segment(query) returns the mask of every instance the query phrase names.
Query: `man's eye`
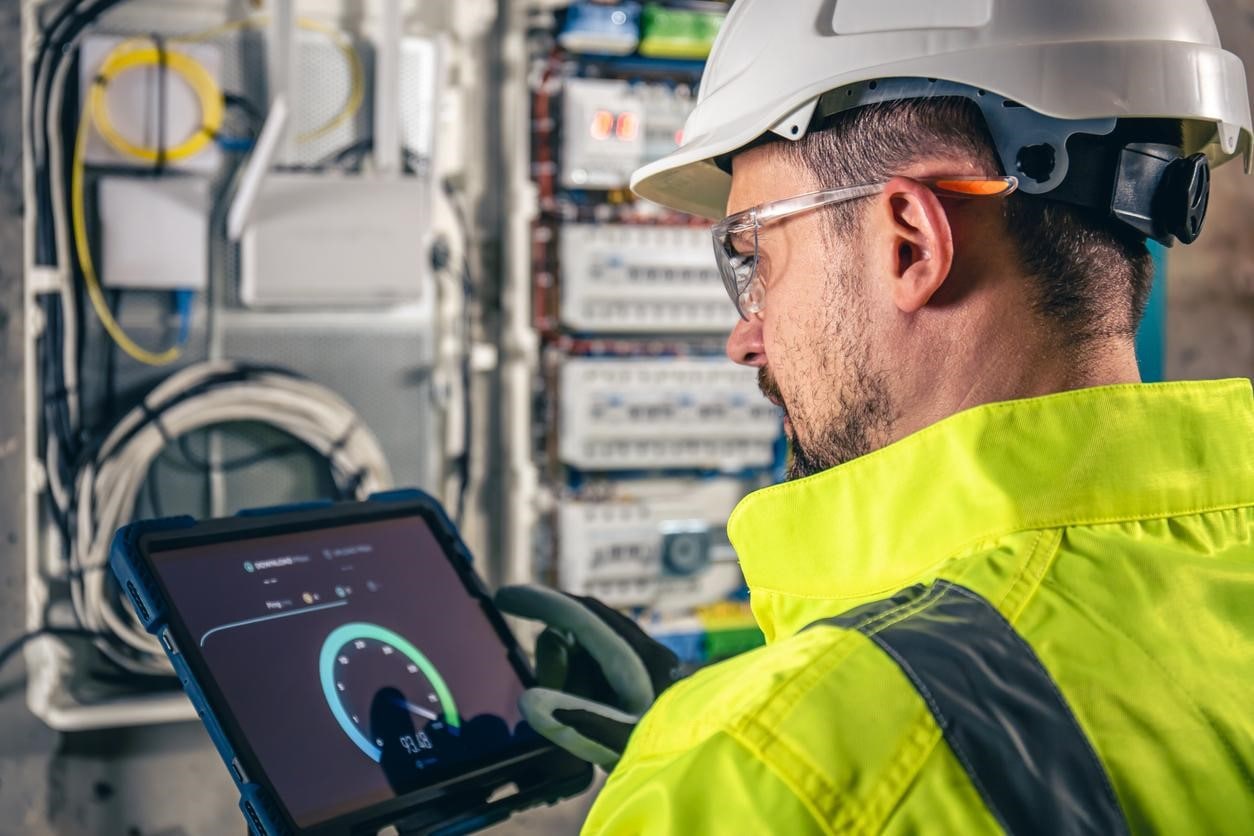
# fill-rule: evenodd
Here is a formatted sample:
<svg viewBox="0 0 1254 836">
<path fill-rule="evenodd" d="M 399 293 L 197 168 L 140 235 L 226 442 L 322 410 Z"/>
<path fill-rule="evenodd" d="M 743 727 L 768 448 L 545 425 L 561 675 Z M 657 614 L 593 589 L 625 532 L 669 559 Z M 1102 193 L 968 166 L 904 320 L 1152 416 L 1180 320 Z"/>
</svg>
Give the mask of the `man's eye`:
<svg viewBox="0 0 1254 836">
<path fill-rule="evenodd" d="M 744 237 L 738 236 L 732 238 L 730 242 L 730 248 L 734 256 L 744 259 L 750 259 L 754 257 L 756 253 L 756 249 L 755 242 L 751 239 L 747 239 Z"/>
</svg>

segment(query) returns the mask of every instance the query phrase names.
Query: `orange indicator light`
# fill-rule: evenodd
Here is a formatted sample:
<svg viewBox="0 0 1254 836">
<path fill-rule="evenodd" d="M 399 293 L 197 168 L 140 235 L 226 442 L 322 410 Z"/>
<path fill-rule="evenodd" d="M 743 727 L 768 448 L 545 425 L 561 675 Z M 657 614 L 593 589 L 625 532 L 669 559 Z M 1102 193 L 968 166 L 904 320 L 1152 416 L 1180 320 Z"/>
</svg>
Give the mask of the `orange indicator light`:
<svg viewBox="0 0 1254 836">
<path fill-rule="evenodd" d="M 599 141 L 603 141 L 609 139 L 614 129 L 615 121 L 614 115 L 608 111 L 600 110 L 594 114 L 591 125 L 591 134 L 592 138 Z"/>
<path fill-rule="evenodd" d="M 619 139 L 623 141 L 633 141 L 639 136 L 639 122 L 637 116 L 631 112 L 620 113 L 617 119 L 616 130 L 616 134 Z"/>
</svg>

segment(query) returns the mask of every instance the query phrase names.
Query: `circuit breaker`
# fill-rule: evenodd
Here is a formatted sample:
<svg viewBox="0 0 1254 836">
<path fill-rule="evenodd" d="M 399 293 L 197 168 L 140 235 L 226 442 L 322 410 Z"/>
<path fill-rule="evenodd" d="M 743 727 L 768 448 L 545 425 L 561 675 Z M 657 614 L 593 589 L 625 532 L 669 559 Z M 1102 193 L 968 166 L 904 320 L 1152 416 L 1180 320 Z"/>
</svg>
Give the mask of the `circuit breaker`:
<svg viewBox="0 0 1254 836">
<path fill-rule="evenodd" d="M 617 81 L 572 79 L 566 86 L 563 112 L 566 128 L 561 183 L 570 188 L 607 189 L 624 187 L 643 156 L 645 139 L 643 103 L 633 94 L 628 83 Z"/>
<path fill-rule="evenodd" d="M 724 527 L 727 517 L 745 489 L 737 480 L 716 478 L 620 484 L 617 496 L 595 500 L 563 500 L 558 515 L 562 536 L 559 545 L 559 571 L 566 590 L 596 597 L 613 606 L 645 608 L 666 613 L 681 612 L 725 597 L 743 586 L 743 579 Z"/>
<path fill-rule="evenodd" d="M 628 185 L 631 174 L 644 163 L 662 156 L 677 147 L 686 120 L 695 104 L 688 86 L 682 85 L 573 77 L 566 80 L 564 88 L 563 123 L 563 154 L 560 184 L 569 189 L 621 189 Z"/>
<path fill-rule="evenodd" d="M 576 332 L 638 334 L 675 333 L 727 333 L 735 322 L 735 310 L 730 306 L 713 259 L 708 229 L 698 226 L 603 224 L 580 223 L 561 226 L 559 250 L 562 272 L 560 317 L 563 324 Z"/>
<path fill-rule="evenodd" d="M 754 370 L 737 366 L 722 358 L 695 359 L 659 358 L 641 359 L 579 358 L 566 361 L 561 370 L 562 394 L 560 449 L 562 460 L 574 467 L 591 470 L 689 469 L 730 472 L 769 467 L 774 459 L 780 419 L 778 411 L 760 395 Z"/>
</svg>

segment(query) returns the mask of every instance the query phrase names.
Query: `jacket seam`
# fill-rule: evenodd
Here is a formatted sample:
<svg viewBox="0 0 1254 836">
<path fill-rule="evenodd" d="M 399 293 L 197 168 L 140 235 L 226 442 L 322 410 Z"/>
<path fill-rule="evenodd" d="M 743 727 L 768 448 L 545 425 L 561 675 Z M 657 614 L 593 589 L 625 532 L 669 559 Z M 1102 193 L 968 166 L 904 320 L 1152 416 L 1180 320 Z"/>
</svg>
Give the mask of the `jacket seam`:
<svg viewBox="0 0 1254 836">
<path fill-rule="evenodd" d="M 785 702 L 769 700 L 740 719 L 740 723 L 772 736 L 771 746 L 782 748 L 799 767 L 814 778 L 820 787 L 824 798 L 842 801 L 829 812 L 834 823 L 842 818 L 849 820 L 849 828 L 865 830 L 868 812 L 865 800 L 835 788 L 808 754 L 793 747 L 772 728 L 761 721 L 761 716 L 769 707 L 787 711 L 812 688 L 800 689 Z M 943 588 L 934 586 L 923 596 L 871 616 L 849 627 L 833 625 L 846 635 L 834 646 L 843 646 L 856 635 L 862 635 L 875 644 L 873 635 L 914 615 L 932 605 L 944 595 Z M 847 654 L 834 660 L 815 676 L 816 681 L 827 675 L 846 658 Z M 935 725 L 935 721 L 925 710 L 923 718 L 910 728 L 912 733 L 898 748 L 909 742 L 919 723 Z M 934 741 L 931 746 L 926 746 L 921 759 L 914 766 L 904 766 L 913 775 L 935 745 Z M 779 690 L 786 690 L 807 671 L 804 667 Z M 904 759 L 890 759 L 888 769 L 904 763 Z M 872 782 L 868 797 L 875 797 L 876 782 Z M 811 799 L 816 808 L 822 806 L 833 807 L 832 801 L 823 806 Z M 765 761 L 765 750 L 759 749 Z"/>
<path fill-rule="evenodd" d="M 807 689 L 800 689 L 796 696 L 792 692 L 794 682 L 808 675 L 819 678 L 838 664 L 850 650 L 853 640 L 853 632 L 841 630 L 836 639 L 820 650 L 815 658 L 802 665 L 781 684 L 767 693 L 761 702 L 736 713 L 715 725 L 707 736 L 681 747 L 658 747 L 641 757 L 641 761 L 662 757 L 672 757 L 696 746 L 702 745 L 712 736 L 721 732 L 727 733 L 741 725 L 756 724 L 766 728 L 766 724 L 759 723 L 756 718 L 769 708 L 790 710 Z M 647 735 L 641 738 L 652 746 L 662 742 L 648 729 L 643 729 Z M 815 673 L 821 667 L 822 673 Z"/>
<path fill-rule="evenodd" d="M 871 616 L 849 627 L 841 627 L 844 629 L 862 633 L 869 636 L 880 632 L 924 610 L 944 595 L 944 588 L 934 584 L 920 597 Z M 842 626 L 828 624 L 825 626 Z M 824 624 L 826 620 L 818 623 Z"/>
<path fill-rule="evenodd" d="M 1254 508 L 1254 503 L 1242 501 L 1235 503 L 1191 509 L 1180 509 L 1146 515 L 1126 515 L 1106 518 L 1042 521 L 1002 531 L 982 534 L 953 548 L 950 554 L 913 573 L 914 577 L 931 572 L 948 563 L 966 557 L 962 553 L 985 541 L 995 541 L 1018 534 L 1042 530 L 1050 530 L 1156 520 L 1205 515 L 1249 508 Z M 771 593 L 799 600 L 812 600 L 835 601 L 859 599 L 894 593 L 911 583 L 911 578 L 907 577 L 874 590 L 861 590 L 854 594 L 840 595 L 836 594 L 808 595 L 777 589 L 749 580 L 751 591 Z"/>
<path fill-rule="evenodd" d="M 864 813 L 858 829 L 866 833 L 882 833 L 885 824 L 902 802 L 921 771 L 944 739 L 943 731 L 927 705 L 923 704 L 920 709 L 918 718 L 909 727 L 908 733 L 903 735 L 888 768 L 868 795 L 868 801 L 863 805 Z"/>
<path fill-rule="evenodd" d="M 913 668 L 892 646 L 876 638 L 875 643 L 894 660 L 924 700 L 942 733 L 942 738 L 949 723 L 948 717 L 940 709 L 927 685 L 916 673 Z M 987 789 L 966 752 L 954 739 L 944 738 L 961 765 L 991 814 L 1006 833 L 1011 831 L 1001 812 L 993 802 L 993 796 Z M 906 793 L 904 789 L 897 797 L 897 804 L 904 798 Z"/>
<path fill-rule="evenodd" d="M 821 772 L 816 769 L 805 753 L 795 748 L 785 739 L 778 737 L 777 730 L 762 723 L 756 718 L 752 718 L 741 728 L 729 727 L 724 732 L 735 739 L 780 778 L 811 813 L 816 820 L 822 822 L 825 831 L 829 833 L 840 832 L 835 825 L 836 817 L 823 808 L 832 805 L 820 803 L 820 799 L 841 799 L 840 795 Z M 752 729 L 759 736 L 771 738 L 769 750 L 753 742 L 752 735 L 746 734 Z M 819 793 L 805 791 L 803 778 L 813 778 L 819 785 Z M 789 770 L 778 755 L 771 752 L 785 754 L 788 760 L 798 765 L 799 769 Z M 856 806 L 857 800 L 846 799 L 849 805 Z"/>
<path fill-rule="evenodd" d="M 741 736 L 735 728 L 729 728 L 724 731 L 730 739 L 755 758 L 784 784 L 810 815 L 824 833 L 833 834 L 837 832 L 808 794 L 795 784 L 788 773 L 777 765 L 774 760 L 747 739 Z M 797 754 L 789 747 L 785 747 L 790 749 L 790 754 Z"/>
<path fill-rule="evenodd" d="M 1013 625 L 1030 604 L 1058 553 L 1061 547 L 1063 528 L 1041 530 L 1027 557 L 1015 577 L 997 603 L 996 609 Z M 1013 601 L 1017 597 L 1022 598 L 1017 602 Z"/>
</svg>

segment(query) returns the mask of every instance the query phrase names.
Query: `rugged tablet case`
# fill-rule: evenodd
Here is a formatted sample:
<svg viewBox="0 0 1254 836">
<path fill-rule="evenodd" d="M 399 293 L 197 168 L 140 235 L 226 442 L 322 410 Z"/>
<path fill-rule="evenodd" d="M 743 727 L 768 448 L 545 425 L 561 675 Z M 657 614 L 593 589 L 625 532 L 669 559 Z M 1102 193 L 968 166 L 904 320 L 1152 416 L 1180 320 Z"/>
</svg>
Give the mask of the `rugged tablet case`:
<svg viewBox="0 0 1254 836">
<path fill-rule="evenodd" d="M 250 778 L 169 628 L 169 611 L 159 584 L 142 557 L 139 544 L 144 535 L 194 528 L 200 524 L 189 516 L 137 521 L 117 530 L 111 545 L 109 565 L 148 633 L 159 638 L 175 672 L 240 792 L 239 806 L 253 836 L 298 836 L 302 833 L 333 834 L 323 824 L 305 831 L 291 827 L 268 787 Z M 514 783 L 519 791 L 492 802 L 489 780 L 464 792 L 451 792 L 418 801 L 384 820 L 373 816 L 350 823 L 346 834 L 374 833 L 384 826 L 395 825 L 401 834 L 439 834 L 443 836 L 473 832 L 503 820 L 526 808 L 554 803 L 582 792 L 591 784 L 592 766 L 586 764 L 559 783 L 546 780 L 542 772 L 529 782 L 526 776 L 502 772 L 498 788 Z M 235 515 L 241 523 L 255 517 L 269 517 L 351 506 L 409 503 L 429 511 L 434 535 L 448 553 L 461 556 L 465 562 L 458 572 L 470 581 L 471 591 L 496 619 L 501 619 L 491 602 L 491 595 L 472 567 L 472 557 L 440 504 L 431 496 L 415 488 L 376 493 L 363 502 L 338 504 L 328 500 L 244 510 Z M 569 768 L 573 757 L 555 748 L 548 760 Z M 511 643 L 511 654 L 530 670 L 516 643 Z M 438 785 L 417 791 L 425 794 L 442 788 Z"/>
</svg>

